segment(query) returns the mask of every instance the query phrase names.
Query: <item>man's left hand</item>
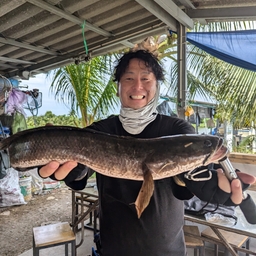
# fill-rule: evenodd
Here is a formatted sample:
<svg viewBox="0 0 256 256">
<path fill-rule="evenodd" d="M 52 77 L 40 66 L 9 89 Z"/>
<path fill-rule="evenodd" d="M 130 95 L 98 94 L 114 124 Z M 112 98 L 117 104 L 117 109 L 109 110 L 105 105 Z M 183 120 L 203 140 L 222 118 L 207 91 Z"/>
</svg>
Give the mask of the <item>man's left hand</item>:
<svg viewBox="0 0 256 256">
<path fill-rule="evenodd" d="M 208 202 L 215 204 L 232 205 L 238 205 L 242 202 L 243 198 L 242 187 L 241 180 L 245 184 L 251 185 L 256 181 L 255 177 L 249 174 L 238 171 L 237 172 L 239 179 L 235 179 L 230 182 L 226 176 L 221 168 L 217 168 L 216 170 L 211 170 L 212 178 L 208 180 L 200 181 L 196 181 L 187 179 L 183 177 L 183 180 L 190 192 L 196 196 L 203 201 Z M 205 178 L 210 174 L 207 170 L 206 172 L 199 174 L 197 178 Z"/>
<path fill-rule="evenodd" d="M 222 169 L 218 168 L 220 169 L 217 169 L 218 183 L 218 187 L 222 190 L 228 193 L 231 193 L 230 199 L 235 205 L 239 205 L 242 201 L 243 200 L 242 191 L 241 180 L 244 184 L 248 184 L 249 185 L 255 183 L 256 179 L 255 177 L 249 174 L 241 172 L 237 172 L 239 179 L 235 179 L 230 182 L 225 175 Z"/>
</svg>

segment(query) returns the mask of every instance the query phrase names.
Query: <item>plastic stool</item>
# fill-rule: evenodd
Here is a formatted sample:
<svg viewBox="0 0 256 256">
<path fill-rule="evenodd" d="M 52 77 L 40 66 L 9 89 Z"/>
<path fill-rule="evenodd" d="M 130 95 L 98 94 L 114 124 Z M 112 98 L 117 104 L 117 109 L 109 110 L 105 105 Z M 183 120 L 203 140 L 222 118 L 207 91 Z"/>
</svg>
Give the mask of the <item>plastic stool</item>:
<svg viewBox="0 0 256 256">
<path fill-rule="evenodd" d="M 42 249 L 65 244 L 65 256 L 68 256 L 68 245 L 70 242 L 71 246 L 71 255 L 73 256 L 77 255 L 76 254 L 75 236 L 68 222 L 63 222 L 65 223 L 60 223 L 43 226 L 33 228 L 33 256 L 39 256 L 39 250 Z"/>
</svg>

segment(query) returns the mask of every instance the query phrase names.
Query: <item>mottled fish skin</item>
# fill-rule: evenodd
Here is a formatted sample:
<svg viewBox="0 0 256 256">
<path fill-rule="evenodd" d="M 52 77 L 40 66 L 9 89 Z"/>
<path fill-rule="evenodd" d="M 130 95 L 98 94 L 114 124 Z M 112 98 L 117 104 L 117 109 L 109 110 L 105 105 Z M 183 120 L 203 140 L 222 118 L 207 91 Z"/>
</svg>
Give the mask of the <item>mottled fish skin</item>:
<svg viewBox="0 0 256 256">
<path fill-rule="evenodd" d="M 216 136 L 206 135 L 178 135 L 149 139 L 140 139 L 129 137 L 111 135 L 91 130 L 65 126 L 45 126 L 20 132 L 0 142 L 0 149 L 8 148 L 11 165 L 18 170 L 45 165 L 51 160 L 55 160 L 61 163 L 72 160 L 88 166 L 98 172 L 108 176 L 134 180 L 143 180 L 142 163 L 146 165 L 151 172 L 154 180 L 165 178 L 190 170 L 207 163 L 207 159 L 219 149 L 222 143 L 220 138 Z"/>
<path fill-rule="evenodd" d="M 53 160 L 63 163 L 70 160 L 79 162 L 106 176 L 134 180 L 143 180 L 142 186 L 134 204 L 139 219 L 149 203 L 154 191 L 154 180 L 170 177 L 196 168 L 218 160 L 224 157 L 227 152 L 226 148 L 222 145 L 222 139 L 216 136 L 206 135 L 178 135 L 162 137 L 150 139 L 141 139 L 130 137 L 117 136 L 91 130 L 72 127 L 58 126 L 46 126 L 20 132 L 7 138 L 0 142 L 0 149 L 8 149 L 11 165 L 16 169 L 22 171 L 28 168 L 42 166 Z"/>
</svg>

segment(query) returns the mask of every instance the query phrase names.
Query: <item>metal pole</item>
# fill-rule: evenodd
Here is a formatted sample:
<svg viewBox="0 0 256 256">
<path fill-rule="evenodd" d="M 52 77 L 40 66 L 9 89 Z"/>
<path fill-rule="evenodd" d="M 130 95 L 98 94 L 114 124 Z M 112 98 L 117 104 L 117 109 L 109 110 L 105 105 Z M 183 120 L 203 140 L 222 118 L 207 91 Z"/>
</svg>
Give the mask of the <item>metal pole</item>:
<svg viewBox="0 0 256 256">
<path fill-rule="evenodd" d="M 185 108 L 187 105 L 187 96 L 186 98 L 187 90 L 187 76 L 186 55 L 186 27 L 179 23 L 178 22 L 177 26 L 178 46 L 177 44 L 178 50 L 178 56 L 177 54 L 178 61 L 178 85 L 177 106 L 177 112 L 179 117 L 183 119 L 185 119 Z"/>
</svg>

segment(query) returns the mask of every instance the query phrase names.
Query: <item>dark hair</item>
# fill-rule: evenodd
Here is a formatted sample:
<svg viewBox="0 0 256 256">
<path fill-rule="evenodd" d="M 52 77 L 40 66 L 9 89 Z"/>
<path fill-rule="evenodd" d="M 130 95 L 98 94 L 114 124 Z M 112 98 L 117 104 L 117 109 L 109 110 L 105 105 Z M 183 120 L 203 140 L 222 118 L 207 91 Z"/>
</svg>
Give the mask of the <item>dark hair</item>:
<svg viewBox="0 0 256 256">
<path fill-rule="evenodd" d="M 158 60 L 154 55 L 147 51 L 143 50 L 140 50 L 136 51 L 131 51 L 126 53 L 119 59 L 118 63 L 115 68 L 114 73 L 114 80 L 115 82 L 119 82 L 121 77 L 125 72 L 125 71 L 128 66 L 131 59 L 136 58 L 141 60 L 145 62 L 146 67 L 150 68 L 154 74 L 156 78 L 157 81 L 163 81 L 164 79 L 164 71 Z"/>
</svg>

